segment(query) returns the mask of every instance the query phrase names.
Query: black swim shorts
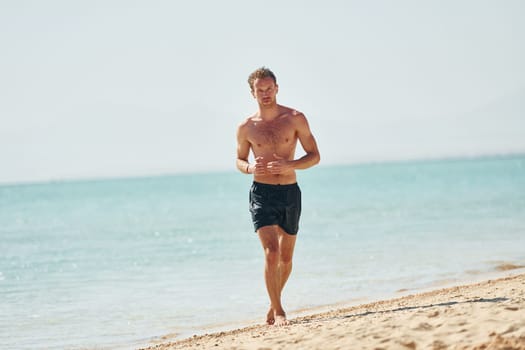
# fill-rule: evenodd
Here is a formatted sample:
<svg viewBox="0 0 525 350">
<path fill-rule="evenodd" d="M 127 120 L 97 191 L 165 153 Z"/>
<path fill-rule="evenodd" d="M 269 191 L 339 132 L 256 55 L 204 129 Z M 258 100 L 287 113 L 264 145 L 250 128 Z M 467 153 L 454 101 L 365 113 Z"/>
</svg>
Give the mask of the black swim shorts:
<svg viewBox="0 0 525 350">
<path fill-rule="evenodd" d="M 297 234 L 299 227 L 299 222 L 301 211 L 301 192 L 297 183 L 286 185 L 276 185 L 253 182 L 250 191 L 250 210 L 255 231 L 262 227 L 270 225 L 278 225 L 287 233 L 293 235 Z"/>
</svg>

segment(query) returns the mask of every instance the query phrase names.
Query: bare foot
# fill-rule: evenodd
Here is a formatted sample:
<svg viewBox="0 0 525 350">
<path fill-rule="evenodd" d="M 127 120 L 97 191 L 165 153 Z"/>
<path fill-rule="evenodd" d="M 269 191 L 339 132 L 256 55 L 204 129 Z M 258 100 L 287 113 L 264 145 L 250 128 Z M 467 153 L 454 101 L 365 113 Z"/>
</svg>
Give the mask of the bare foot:
<svg viewBox="0 0 525 350">
<path fill-rule="evenodd" d="M 287 320 L 285 315 L 275 315 L 274 320 L 274 325 L 279 327 L 281 326 L 285 326 L 290 324 L 288 320 Z"/>
<path fill-rule="evenodd" d="M 274 311 L 272 307 L 270 305 L 270 308 L 267 314 L 266 324 L 267 323 L 269 325 L 273 325 L 275 322 Z"/>
</svg>

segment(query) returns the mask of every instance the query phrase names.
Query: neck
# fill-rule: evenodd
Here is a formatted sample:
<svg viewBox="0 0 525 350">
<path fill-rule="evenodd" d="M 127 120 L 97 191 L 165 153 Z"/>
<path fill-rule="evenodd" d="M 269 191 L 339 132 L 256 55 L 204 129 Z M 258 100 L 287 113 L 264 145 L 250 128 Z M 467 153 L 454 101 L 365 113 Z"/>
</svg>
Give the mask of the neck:
<svg viewBox="0 0 525 350">
<path fill-rule="evenodd" d="M 270 106 L 263 106 L 259 105 L 259 109 L 258 113 L 260 118 L 264 120 L 271 120 L 275 119 L 280 113 L 279 110 L 279 105 L 275 104 L 274 104 Z"/>
</svg>

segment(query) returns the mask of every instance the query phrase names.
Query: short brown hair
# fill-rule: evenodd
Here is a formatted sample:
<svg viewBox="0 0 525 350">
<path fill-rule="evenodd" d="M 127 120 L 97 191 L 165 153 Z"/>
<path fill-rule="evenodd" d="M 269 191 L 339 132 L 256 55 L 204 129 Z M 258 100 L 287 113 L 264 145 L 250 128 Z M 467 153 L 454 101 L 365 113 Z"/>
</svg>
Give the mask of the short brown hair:
<svg viewBox="0 0 525 350">
<path fill-rule="evenodd" d="M 249 78 L 248 79 L 248 83 L 252 92 L 254 89 L 254 83 L 256 79 L 268 78 L 268 77 L 272 78 L 275 84 L 277 84 L 276 77 L 274 73 L 269 69 L 263 66 L 264 67 L 259 68 L 250 74 Z"/>
</svg>

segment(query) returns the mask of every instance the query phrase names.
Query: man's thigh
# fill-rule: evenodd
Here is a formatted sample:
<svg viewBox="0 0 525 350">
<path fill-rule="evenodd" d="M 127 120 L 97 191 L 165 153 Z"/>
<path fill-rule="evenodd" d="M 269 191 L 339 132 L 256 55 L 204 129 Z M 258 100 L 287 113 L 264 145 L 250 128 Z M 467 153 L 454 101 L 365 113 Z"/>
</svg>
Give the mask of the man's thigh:
<svg viewBox="0 0 525 350">
<path fill-rule="evenodd" d="M 279 244 L 281 259 L 284 261 L 291 261 L 293 256 L 294 249 L 296 241 L 297 235 L 291 235 L 284 231 L 281 227 L 277 226 L 277 229 L 279 237 Z"/>
<path fill-rule="evenodd" d="M 280 251 L 280 229 L 278 225 L 268 225 L 262 227 L 257 230 L 257 233 L 260 239 L 263 249 L 273 251 Z"/>
<path fill-rule="evenodd" d="M 264 250 L 268 249 L 272 251 L 278 250 L 283 260 L 291 260 L 294 251 L 297 235 L 292 235 L 283 230 L 280 226 L 276 225 L 270 225 L 261 227 L 257 231 Z"/>
</svg>

